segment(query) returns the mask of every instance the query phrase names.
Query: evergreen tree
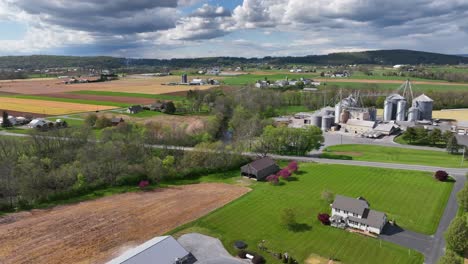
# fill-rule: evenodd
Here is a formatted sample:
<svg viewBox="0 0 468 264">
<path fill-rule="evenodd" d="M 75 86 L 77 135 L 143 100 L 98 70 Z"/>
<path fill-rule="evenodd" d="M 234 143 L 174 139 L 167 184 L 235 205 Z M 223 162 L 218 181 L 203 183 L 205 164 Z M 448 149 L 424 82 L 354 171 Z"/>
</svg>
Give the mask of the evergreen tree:
<svg viewBox="0 0 468 264">
<path fill-rule="evenodd" d="M 7 127 L 11 127 L 13 126 L 11 122 L 8 118 L 8 113 L 5 111 L 3 111 L 3 118 L 2 127 L 7 128 Z"/>
</svg>

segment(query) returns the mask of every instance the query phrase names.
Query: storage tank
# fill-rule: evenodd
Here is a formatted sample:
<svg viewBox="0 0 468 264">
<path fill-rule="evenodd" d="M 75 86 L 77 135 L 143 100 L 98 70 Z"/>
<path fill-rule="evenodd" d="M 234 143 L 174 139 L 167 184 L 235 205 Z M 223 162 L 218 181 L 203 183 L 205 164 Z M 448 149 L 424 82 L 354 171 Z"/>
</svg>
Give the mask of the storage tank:
<svg viewBox="0 0 468 264">
<path fill-rule="evenodd" d="M 318 126 L 316 127 L 321 127 L 322 123 L 322 116 L 318 115 L 314 115 L 312 118 L 311 125 Z"/>
<path fill-rule="evenodd" d="M 335 105 L 335 118 L 334 122 L 337 124 L 340 123 L 340 116 L 342 107 L 341 106 L 341 102 Z"/>
<path fill-rule="evenodd" d="M 419 109 L 419 119 L 417 120 L 432 120 L 433 100 L 424 94 L 423 94 L 412 100 L 414 101 L 413 102 L 413 107 L 415 107 Z"/>
<path fill-rule="evenodd" d="M 419 111 L 417 107 L 411 107 L 410 109 L 409 107 L 408 114 L 408 121 L 414 122 L 415 121 L 419 120 Z"/>
<path fill-rule="evenodd" d="M 350 117 L 350 112 L 346 110 L 343 110 L 340 116 L 340 121 L 342 124 L 346 124 Z"/>
<path fill-rule="evenodd" d="M 333 123 L 334 119 L 334 116 L 329 115 L 327 116 L 323 116 L 322 118 L 322 122 L 321 127 L 322 131 L 328 131 L 331 127 Z"/>
<path fill-rule="evenodd" d="M 372 121 L 376 121 L 377 119 L 377 111 L 376 109 L 372 107 L 372 108 L 367 109 L 369 110 L 369 120 Z"/>
<path fill-rule="evenodd" d="M 397 109 L 396 120 L 399 121 L 405 121 L 406 113 L 406 108 L 407 104 L 406 100 L 399 100 L 397 104 Z"/>
<path fill-rule="evenodd" d="M 391 121 L 392 119 L 393 103 L 389 100 L 385 100 L 384 103 L 384 111 L 383 120 L 386 121 Z"/>
</svg>

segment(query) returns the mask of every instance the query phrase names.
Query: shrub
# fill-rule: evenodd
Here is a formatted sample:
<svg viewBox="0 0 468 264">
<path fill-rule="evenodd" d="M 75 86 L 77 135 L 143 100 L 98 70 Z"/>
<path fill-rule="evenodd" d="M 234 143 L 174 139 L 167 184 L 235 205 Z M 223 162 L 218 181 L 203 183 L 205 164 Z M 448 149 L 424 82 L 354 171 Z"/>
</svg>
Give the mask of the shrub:
<svg viewBox="0 0 468 264">
<path fill-rule="evenodd" d="M 321 213 L 320 215 L 319 213 L 317 217 L 320 222 L 324 225 L 330 225 L 330 217 L 329 215 L 325 213 Z"/>
<path fill-rule="evenodd" d="M 459 205 L 463 210 L 464 212 L 468 212 L 468 184 L 465 184 L 463 188 L 457 195 Z"/>
<path fill-rule="evenodd" d="M 439 259 L 438 264 L 463 264 L 463 259 L 451 250 L 447 250 L 444 256 L 443 256 Z"/>
<path fill-rule="evenodd" d="M 323 200 L 330 204 L 334 201 L 334 194 L 330 191 L 326 190 L 322 192 L 321 197 Z"/>
<path fill-rule="evenodd" d="M 287 167 L 290 172 L 294 173 L 298 171 L 299 169 L 298 163 L 295 161 L 291 161 L 288 165 Z"/>
<path fill-rule="evenodd" d="M 138 186 L 141 190 L 145 190 L 147 189 L 149 185 L 149 181 L 147 180 L 142 180 L 138 185 Z"/>
<path fill-rule="evenodd" d="M 279 176 L 275 175 L 271 175 L 269 176 L 265 179 L 273 185 L 277 185 L 279 182 Z"/>
<path fill-rule="evenodd" d="M 435 172 L 434 176 L 437 180 L 441 181 L 445 181 L 447 180 L 449 175 L 448 174 L 447 172 L 442 170 L 439 170 Z"/>
<path fill-rule="evenodd" d="M 286 180 L 290 180 L 289 179 L 291 175 L 291 172 L 286 168 L 284 169 L 283 169 L 278 172 L 278 176 L 279 176 L 284 179 Z"/>
<path fill-rule="evenodd" d="M 461 255 L 468 250 L 468 221 L 467 216 L 462 216 L 454 219 L 449 226 L 445 234 L 446 239 L 448 248 Z"/>
<path fill-rule="evenodd" d="M 287 209 L 284 209 L 281 215 L 281 224 L 286 227 L 288 228 L 292 228 L 296 223 L 296 216 L 294 210 L 289 208 L 285 208 Z"/>
<path fill-rule="evenodd" d="M 252 263 L 255 264 L 262 264 L 266 263 L 266 262 L 263 256 L 259 255 L 255 255 L 253 259 L 252 258 Z"/>
</svg>

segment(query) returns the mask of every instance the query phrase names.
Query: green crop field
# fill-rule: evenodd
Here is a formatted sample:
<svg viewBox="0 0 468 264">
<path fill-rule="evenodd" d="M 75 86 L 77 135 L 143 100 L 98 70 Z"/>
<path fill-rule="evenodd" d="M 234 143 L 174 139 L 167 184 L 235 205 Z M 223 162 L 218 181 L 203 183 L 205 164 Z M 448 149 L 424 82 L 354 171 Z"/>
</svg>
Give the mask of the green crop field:
<svg viewBox="0 0 468 264">
<path fill-rule="evenodd" d="M 144 98 L 149 98 L 153 99 L 166 100 L 179 101 L 184 99 L 186 97 L 182 96 L 170 95 L 158 94 L 160 95 L 154 94 L 134 93 L 120 92 L 98 91 L 87 90 L 83 90 L 81 91 L 77 91 L 71 92 L 69 93 L 78 94 L 96 95 L 109 96 L 129 97 Z"/>
<path fill-rule="evenodd" d="M 428 234 L 434 233 L 453 186 L 450 182 L 443 183 L 435 181 L 429 173 L 338 165 L 310 164 L 300 164 L 300 172 L 293 181 L 277 186 L 264 182 L 255 183 L 252 191 L 239 199 L 196 221 L 172 231 L 171 233 L 200 232 L 219 237 L 230 252 L 236 254 L 232 245 L 235 240 L 244 240 L 249 245 L 249 249 L 260 253 L 268 259 L 269 263 L 278 263 L 269 254 L 260 252 L 256 246 L 261 240 L 266 240 L 266 247 L 276 252 L 288 252 L 302 263 L 310 255 L 314 253 L 327 258 L 332 257 L 349 264 L 379 263 L 384 264 L 422 263 L 423 258 L 420 253 L 386 242 L 323 225 L 317 219 L 317 213 L 330 213 L 329 203 L 321 199 L 321 194 L 325 189 L 337 194 L 353 197 L 364 196 L 373 209 L 386 212 L 390 220 L 394 218 L 401 227 Z M 281 211 L 286 208 L 294 209 L 300 229 L 292 232 L 280 224 Z"/>
<path fill-rule="evenodd" d="M 446 167 L 468 167 L 468 162 L 464 162 L 463 166 L 461 166 L 461 156 L 449 154 L 445 152 L 437 151 L 420 150 L 381 146 L 369 145 L 353 145 L 339 145 L 327 147 L 325 151 L 327 155 L 333 157 L 334 154 L 339 155 L 343 155 L 351 157 L 353 160 L 368 161 L 391 163 L 410 164 L 434 166 Z"/>
</svg>

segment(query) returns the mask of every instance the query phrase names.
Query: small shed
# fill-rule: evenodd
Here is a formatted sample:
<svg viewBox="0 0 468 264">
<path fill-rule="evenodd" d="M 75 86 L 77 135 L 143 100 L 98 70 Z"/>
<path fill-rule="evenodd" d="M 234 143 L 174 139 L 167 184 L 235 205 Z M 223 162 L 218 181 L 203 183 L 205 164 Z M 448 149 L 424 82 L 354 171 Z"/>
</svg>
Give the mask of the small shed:
<svg viewBox="0 0 468 264">
<path fill-rule="evenodd" d="M 115 117 L 111 119 L 111 122 L 113 126 L 115 126 L 119 125 L 119 124 L 124 122 L 124 119 L 122 117 L 118 118 L 119 117 Z"/>
<path fill-rule="evenodd" d="M 274 174 L 276 174 L 280 169 L 279 167 L 273 159 L 269 157 L 263 157 L 241 167 L 241 175 L 244 176 L 251 178 L 255 178 L 257 180 L 263 180 L 268 176 Z"/>
</svg>

